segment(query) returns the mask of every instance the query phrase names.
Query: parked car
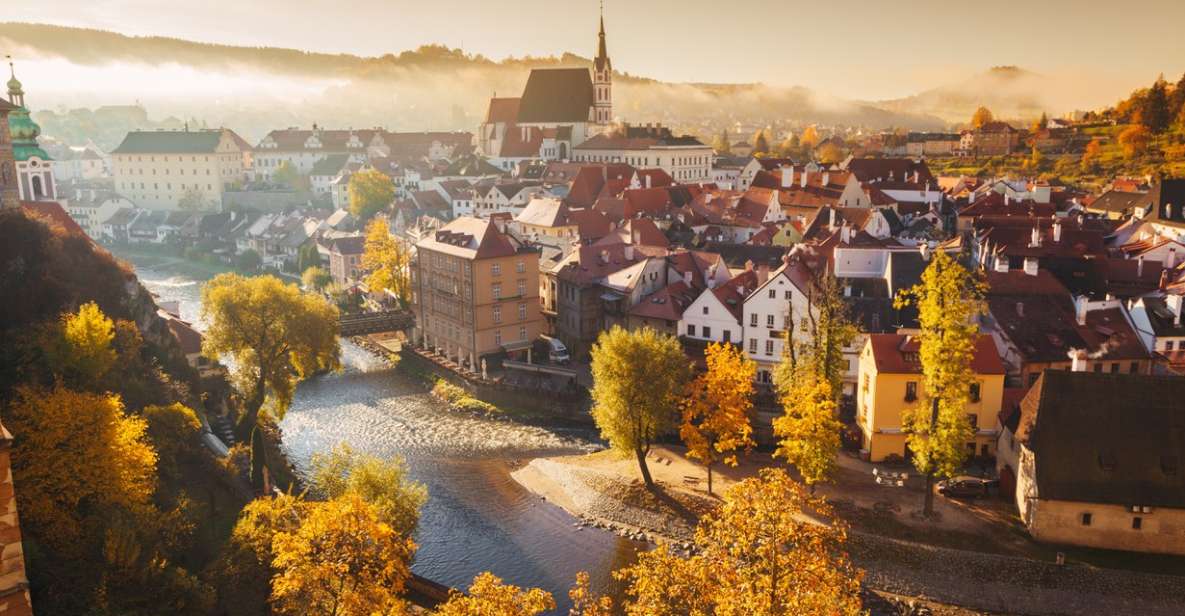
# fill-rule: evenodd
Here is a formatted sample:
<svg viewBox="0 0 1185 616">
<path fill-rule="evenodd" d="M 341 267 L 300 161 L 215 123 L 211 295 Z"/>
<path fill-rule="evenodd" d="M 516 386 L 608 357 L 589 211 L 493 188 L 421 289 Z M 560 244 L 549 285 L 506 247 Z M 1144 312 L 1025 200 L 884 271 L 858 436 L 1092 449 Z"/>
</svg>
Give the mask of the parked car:
<svg viewBox="0 0 1185 616">
<path fill-rule="evenodd" d="M 941 481 L 938 484 L 938 492 L 949 498 L 977 498 L 987 496 L 990 490 L 998 484 L 998 480 L 994 480 L 968 476 L 961 476 Z"/>
<path fill-rule="evenodd" d="M 541 334 L 540 339 L 545 345 L 549 362 L 555 364 L 564 365 L 570 363 L 570 354 L 563 342 L 556 338 Z"/>
</svg>

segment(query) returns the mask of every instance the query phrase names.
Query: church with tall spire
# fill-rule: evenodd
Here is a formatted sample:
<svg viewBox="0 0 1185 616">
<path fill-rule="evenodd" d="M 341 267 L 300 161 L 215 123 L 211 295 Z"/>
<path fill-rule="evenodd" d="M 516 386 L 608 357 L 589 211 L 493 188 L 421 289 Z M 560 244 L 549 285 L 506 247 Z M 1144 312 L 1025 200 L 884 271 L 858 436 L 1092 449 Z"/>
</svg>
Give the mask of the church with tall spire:
<svg viewBox="0 0 1185 616">
<path fill-rule="evenodd" d="M 11 141 L 16 173 L 16 185 L 20 201 L 58 200 L 58 193 L 53 174 L 53 160 L 39 145 L 37 140 L 41 132 L 39 125 L 32 119 L 26 103 L 22 83 L 17 79 L 13 62 L 9 58 L 10 78 L 7 83 L 7 92 L 8 102 L 14 109 L 8 113 L 8 131 Z"/>
<path fill-rule="evenodd" d="M 517 163 L 533 160 L 570 160 L 573 148 L 594 136 L 609 133 L 614 122 L 612 104 L 612 64 L 607 51 L 603 9 L 600 18 L 596 53 L 591 72 L 588 67 L 544 68 L 532 69 L 520 97 L 494 97 L 490 99 L 487 115 L 478 130 L 477 141 L 478 153 L 490 159 L 491 164 L 510 171 Z"/>
</svg>

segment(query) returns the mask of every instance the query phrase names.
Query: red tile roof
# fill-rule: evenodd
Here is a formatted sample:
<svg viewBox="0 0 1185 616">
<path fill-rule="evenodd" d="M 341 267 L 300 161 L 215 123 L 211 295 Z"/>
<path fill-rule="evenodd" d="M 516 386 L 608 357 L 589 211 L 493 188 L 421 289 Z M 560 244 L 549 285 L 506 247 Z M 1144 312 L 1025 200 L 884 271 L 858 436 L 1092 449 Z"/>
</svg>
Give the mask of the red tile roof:
<svg viewBox="0 0 1185 616">
<path fill-rule="evenodd" d="M 881 373 L 910 374 L 921 374 L 922 369 L 918 355 L 921 343 L 917 337 L 900 334 L 870 334 L 869 339 L 877 371 Z M 1004 374 L 1005 370 L 991 335 L 980 335 L 976 342 L 976 350 L 972 362 L 972 370 L 977 374 Z"/>
</svg>

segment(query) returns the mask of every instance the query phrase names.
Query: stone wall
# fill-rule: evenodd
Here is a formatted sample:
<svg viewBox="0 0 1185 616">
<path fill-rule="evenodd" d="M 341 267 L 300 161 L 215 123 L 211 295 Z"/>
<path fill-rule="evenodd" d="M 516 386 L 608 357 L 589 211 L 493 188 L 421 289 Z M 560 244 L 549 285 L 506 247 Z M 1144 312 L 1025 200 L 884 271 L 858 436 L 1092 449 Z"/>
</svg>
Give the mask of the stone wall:
<svg viewBox="0 0 1185 616">
<path fill-rule="evenodd" d="M 31 601 L 29 594 L 13 479 L 10 464 L 10 454 L 12 437 L 4 427 L 0 424 L 0 614 L 7 616 L 24 616 L 32 614 Z"/>
</svg>

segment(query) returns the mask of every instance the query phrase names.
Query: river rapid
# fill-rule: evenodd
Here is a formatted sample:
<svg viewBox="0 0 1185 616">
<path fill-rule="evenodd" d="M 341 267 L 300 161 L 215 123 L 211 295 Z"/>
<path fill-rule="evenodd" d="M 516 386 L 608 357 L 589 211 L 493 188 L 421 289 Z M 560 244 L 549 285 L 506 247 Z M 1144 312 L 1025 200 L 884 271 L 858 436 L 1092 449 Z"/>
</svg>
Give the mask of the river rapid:
<svg viewBox="0 0 1185 616">
<path fill-rule="evenodd" d="M 510 477 L 509 471 L 534 456 L 587 452 L 599 448 L 590 433 L 544 428 L 451 413 L 428 394 L 421 385 L 393 370 L 387 362 L 346 341 L 342 341 L 343 371 L 305 381 L 298 388 L 292 405 L 280 424 L 284 448 L 300 473 L 306 471 L 312 455 L 346 442 L 355 450 L 386 458 L 398 456 L 404 459 L 412 479 L 425 485 L 429 494 L 415 538 L 419 547 L 412 568 L 418 574 L 453 587 L 466 588 L 475 575 L 487 570 L 515 585 L 544 588 L 554 595 L 558 614 L 568 613 L 567 591 L 579 571 L 589 571 L 594 589 L 617 596 L 621 588 L 611 580 L 611 571 L 633 562 L 638 545 L 607 531 L 574 527 L 574 519 L 560 508 L 531 494 Z M 141 282 L 163 301 L 179 301 L 182 318 L 196 322 L 200 311 L 200 283 L 209 275 L 172 259 L 124 257 L 135 265 Z"/>
</svg>

